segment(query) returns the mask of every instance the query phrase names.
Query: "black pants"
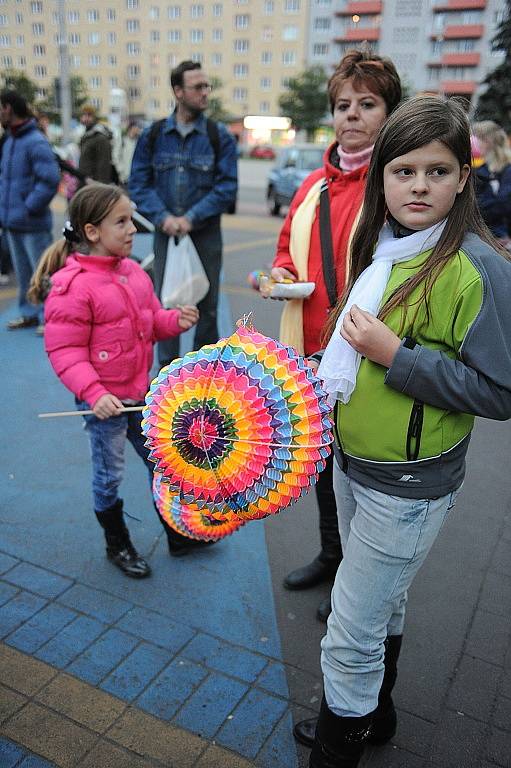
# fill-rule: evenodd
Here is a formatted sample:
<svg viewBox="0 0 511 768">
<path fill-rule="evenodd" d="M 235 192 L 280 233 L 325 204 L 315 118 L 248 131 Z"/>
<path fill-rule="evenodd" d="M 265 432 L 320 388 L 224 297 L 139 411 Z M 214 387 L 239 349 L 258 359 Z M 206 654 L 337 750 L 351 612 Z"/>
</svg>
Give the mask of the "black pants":
<svg viewBox="0 0 511 768">
<path fill-rule="evenodd" d="M 321 548 L 321 559 L 327 561 L 335 561 L 339 562 L 342 558 L 342 551 L 339 532 L 338 521 L 335 497 L 333 487 L 333 464 L 334 458 L 332 453 L 326 461 L 326 467 L 320 474 L 315 489 L 319 510 L 319 521 Z"/>
<path fill-rule="evenodd" d="M 218 342 L 217 310 L 219 291 L 220 274 L 222 259 L 222 241 L 220 225 L 220 218 L 203 228 L 189 233 L 195 246 L 205 270 L 210 284 L 210 288 L 207 295 L 198 305 L 200 316 L 195 332 L 194 343 L 194 349 L 199 349 L 202 345 Z M 160 297 L 163 280 L 168 242 L 168 236 L 161 232 L 156 232 L 154 239 L 154 285 L 156 294 Z M 165 365 L 179 356 L 179 337 L 175 337 L 158 343 L 158 354 L 160 366 Z"/>
</svg>

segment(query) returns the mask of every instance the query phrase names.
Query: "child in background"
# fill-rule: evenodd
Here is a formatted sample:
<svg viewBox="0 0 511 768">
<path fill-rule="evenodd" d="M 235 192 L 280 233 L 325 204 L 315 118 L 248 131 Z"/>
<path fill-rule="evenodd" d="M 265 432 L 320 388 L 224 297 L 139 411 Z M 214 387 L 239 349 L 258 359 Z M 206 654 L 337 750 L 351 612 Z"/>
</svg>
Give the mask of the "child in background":
<svg viewBox="0 0 511 768">
<path fill-rule="evenodd" d="M 123 518 L 123 501 L 117 496 L 124 469 L 124 449 L 127 438 L 147 466 L 151 480 L 155 464 L 149 461 L 141 430 L 141 412 L 124 412 L 122 407 L 142 404 L 149 385 L 154 342 L 177 335 L 193 326 L 198 320 L 197 307 L 187 306 L 180 309 L 164 310 L 157 299 L 150 279 L 137 263 L 129 259 L 135 228 L 131 218 L 132 206 L 125 194 L 116 186 L 94 183 L 77 192 L 70 204 L 70 220 L 64 230 L 65 239 L 57 242 L 44 253 L 33 281 L 29 298 L 44 298 L 46 281 L 51 274 L 51 287 L 45 302 L 45 347 L 53 368 L 64 385 L 74 393 L 78 410 L 93 409 L 94 415 L 83 416 L 90 441 L 93 473 L 92 486 L 95 514 L 105 534 L 108 558 L 128 576 L 140 578 L 150 575 L 150 567 L 134 548 Z M 160 518 L 167 534 L 171 554 L 180 554 L 194 542 L 172 531 Z"/>
<path fill-rule="evenodd" d="M 322 648 L 324 694 L 312 744 L 309 768 L 357 768 L 366 742 L 383 743 L 394 736 L 397 720 L 391 694 L 396 678 L 408 590 L 434 542 L 462 484 L 474 415 L 503 420 L 511 417 L 511 306 L 509 299 L 511 264 L 484 224 L 476 206 L 470 175 L 470 138 L 467 117 L 458 103 L 424 96 L 407 101 L 390 116 L 376 140 L 368 176 L 362 216 L 353 240 L 349 283 L 330 323 L 331 337 L 317 373 L 331 397 L 337 399 L 336 420 L 338 448 L 334 480 L 344 558 L 339 567 L 332 593 L 332 610 Z"/>
</svg>

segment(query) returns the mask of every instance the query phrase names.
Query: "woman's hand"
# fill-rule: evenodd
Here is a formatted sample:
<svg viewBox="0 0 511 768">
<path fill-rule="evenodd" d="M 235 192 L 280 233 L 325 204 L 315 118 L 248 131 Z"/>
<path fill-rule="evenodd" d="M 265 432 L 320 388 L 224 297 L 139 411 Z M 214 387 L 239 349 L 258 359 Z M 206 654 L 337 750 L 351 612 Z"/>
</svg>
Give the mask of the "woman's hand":
<svg viewBox="0 0 511 768">
<path fill-rule="evenodd" d="M 98 419 L 103 420 L 110 418 L 110 417 L 119 415 L 123 410 L 123 403 L 114 395 L 109 393 L 104 395 L 103 395 L 97 400 L 92 409 L 95 415 Z"/>
<path fill-rule="evenodd" d="M 296 282 L 296 276 L 288 270 L 284 268 L 278 267 L 274 267 L 271 271 L 271 278 L 276 282 L 283 282 L 285 281 Z"/>
<path fill-rule="evenodd" d="M 401 343 L 401 339 L 381 321 L 372 314 L 353 305 L 344 318 L 341 330 L 341 336 L 358 352 L 363 356 L 374 362 L 389 368 Z"/>
<path fill-rule="evenodd" d="M 179 327 L 183 330 L 188 330 L 192 327 L 198 322 L 199 316 L 199 312 L 196 306 L 184 305 L 179 307 L 180 312 L 180 316 L 178 320 Z"/>
</svg>

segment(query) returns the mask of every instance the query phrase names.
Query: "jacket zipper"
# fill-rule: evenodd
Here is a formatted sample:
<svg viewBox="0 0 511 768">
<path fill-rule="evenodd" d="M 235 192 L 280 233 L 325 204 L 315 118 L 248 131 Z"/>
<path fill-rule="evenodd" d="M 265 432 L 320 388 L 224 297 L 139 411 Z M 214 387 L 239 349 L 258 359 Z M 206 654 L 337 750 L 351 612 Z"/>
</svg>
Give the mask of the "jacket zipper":
<svg viewBox="0 0 511 768">
<path fill-rule="evenodd" d="M 417 460 L 419 453 L 423 423 L 424 409 L 424 404 L 418 400 L 414 400 L 411 412 L 408 426 L 406 446 L 407 460 L 409 461 L 413 461 Z"/>
</svg>

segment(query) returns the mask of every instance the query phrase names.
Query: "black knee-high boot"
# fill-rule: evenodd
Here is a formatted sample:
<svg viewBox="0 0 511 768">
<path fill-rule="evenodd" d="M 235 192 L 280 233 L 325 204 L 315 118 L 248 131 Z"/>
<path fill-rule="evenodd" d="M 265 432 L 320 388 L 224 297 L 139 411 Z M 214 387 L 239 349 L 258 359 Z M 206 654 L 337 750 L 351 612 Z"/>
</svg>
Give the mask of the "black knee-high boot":
<svg viewBox="0 0 511 768">
<path fill-rule="evenodd" d="M 107 510 L 95 513 L 99 523 L 103 529 L 107 545 L 106 550 L 108 559 L 127 575 L 134 578 L 143 578 L 149 576 L 151 572 L 150 566 L 137 552 L 131 541 L 129 533 L 123 518 L 123 501 L 119 499 Z"/>
<path fill-rule="evenodd" d="M 360 717 L 341 717 L 334 714 L 329 709 L 323 696 L 315 737 L 309 761 L 309 768 L 357 768 L 364 749 L 364 745 L 369 732 L 373 713 Z"/>
<path fill-rule="evenodd" d="M 154 503 L 154 507 L 158 515 L 159 520 L 165 531 L 170 555 L 174 557 L 178 557 L 186 555 L 206 546 L 213 544 L 215 542 L 195 540 L 183 535 L 171 528 L 159 513 L 156 503 Z"/>
<path fill-rule="evenodd" d="M 387 742 L 395 735 L 397 727 L 397 716 L 391 694 L 397 678 L 397 665 L 402 643 L 402 635 L 394 635 L 387 638 L 385 642 L 384 676 L 378 699 L 378 706 L 374 714 L 368 741 L 373 744 L 382 744 Z"/>
</svg>

